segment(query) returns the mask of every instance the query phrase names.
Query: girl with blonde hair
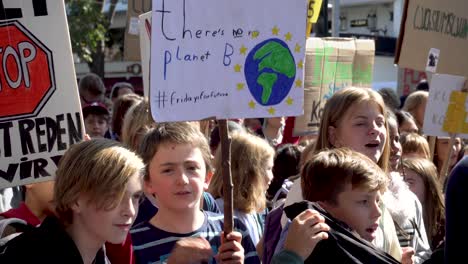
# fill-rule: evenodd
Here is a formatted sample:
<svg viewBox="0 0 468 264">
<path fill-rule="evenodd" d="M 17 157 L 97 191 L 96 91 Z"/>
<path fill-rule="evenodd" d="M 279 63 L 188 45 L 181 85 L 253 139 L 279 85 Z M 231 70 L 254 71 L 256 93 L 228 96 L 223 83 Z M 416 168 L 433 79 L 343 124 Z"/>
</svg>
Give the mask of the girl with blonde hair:
<svg viewBox="0 0 468 264">
<path fill-rule="evenodd" d="M 262 214 L 266 207 L 266 192 L 273 177 L 272 169 L 275 152 L 266 140 L 252 134 L 240 132 L 232 135 L 231 150 L 231 170 L 234 188 L 233 189 L 233 195 L 234 213 L 247 227 L 254 244 L 256 246 L 263 234 L 263 228 L 264 222 Z M 222 211 L 224 207 L 223 200 L 223 178 L 220 172 L 222 171 L 221 149 L 219 147 L 215 156 L 215 171 L 209 187 L 209 192 L 215 197 L 219 207 Z"/>
<path fill-rule="evenodd" d="M 415 157 L 424 158 L 430 160 L 430 150 L 428 142 L 425 137 L 420 135 L 416 133 L 405 133 L 401 135 L 400 140 L 403 152 L 403 156 L 404 158 Z"/>
<path fill-rule="evenodd" d="M 437 178 L 437 170 L 434 164 L 430 160 L 422 158 L 408 158 L 403 160 L 404 178 L 408 185 L 411 191 L 413 191 L 421 203 L 423 208 L 423 217 L 429 241 L 432 249 L 435 249 L 443 239 L 445 232 L 445 212 L 444 199 L 441 186 Z"/>
<path fill-rule="evenodd" d="M 129 109 L 125 115 L 123 123 L 122 132 L 122 142 L 130 148 L 131 150 L 136 151 L 139 149 L 140 143 L 143 138 L 148 131 L 156 125 L 155 121 L 153 120 L 149 106 L 148 98 L 144 98 L 143 100 L 134 105 Z"/>
<path fill-rule="evenodd" d="M 408 96 L 402 108 L 402 110 L 409 112 L 414 118 L 419 129 L 421 132 L 423 127 L 425 110 L 429 94 L 427 91 L 415 91 Z"/>
</svg>

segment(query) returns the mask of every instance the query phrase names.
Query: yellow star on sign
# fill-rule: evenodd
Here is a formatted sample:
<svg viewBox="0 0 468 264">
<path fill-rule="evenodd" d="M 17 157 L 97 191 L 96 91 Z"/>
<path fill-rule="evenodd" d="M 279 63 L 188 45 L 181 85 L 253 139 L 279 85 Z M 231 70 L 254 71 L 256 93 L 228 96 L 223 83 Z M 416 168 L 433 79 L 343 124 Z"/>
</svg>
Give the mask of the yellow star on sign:
<svg viewBox="0 0 468 264">
<path fill-rule="evenodd" d="M 286 35 L 285 33 L 285 37 L 284 35 L 286 41 L 291 41 L 292 37 L 291 33 L 289 31 Z"/>
<path fill-rule="evenodd" d="M 271 107 L 268 109 L 268 113 L 272 115 L 274 115 L 276 111 L 273 107 Z"/>
<path fill-rule="evenodd" d="M 300 88 L 301 86 L 302 88 L 302 80 L 301 79 L 297 79 L 295 82 L 295 86 Z"/>
<path fill-rule="evenodd" d="M 277 26 L 274 26 L 272 30 L 272 35 L 276 35 L 277 36 L 278 35 L 280 30 L 279 29 Z"/>
<path fill-rule="evenodd" d="M 240 54 L 245 55 L 246 55 L 247 48 L 243 45 L 242 46 L 240 49 Z"/>
<path fill-rule="evenodd" d="M 258 37 L 259 36 L 259 32 L 258 31 L 255 31 L 251 32 L 252 39 L 254 39 Z"/>
<path fill-rule="evenodd" d="M 240 72 L 242 67 L 241 66 L 240 64 L 236 64 L 234 67 L 235 72 Z"/>
<path fill-rule="evenodd" d="M 288 97 L 286 101 L 287 106 L 288 105 L 292 105 L 294 101 L 291 97 Z"/>
<path fill-rule="evenodd" d="M 303 69 L 303 62 L 301 59 L 298 63 L 297 67 L 301 69 Z"/>
<path fill-rule="evenodd" d="M 249 104 L 249 108 L 254 109 L 255 109 L 256 104 L 255 103 L 252 99 L 248 104 Z"/>
<path fill-rule="evenodd" d="M 239 90 L 239 91 L 244 89 L 244 84 L 242 83 L 238 83 L 237 86 L 237 90 Z"/>
<path fill-rule="evenodd" d="M 295 47 L 295 52 L 299 53 L 301 49 L 301 46 L 298 44 L 296 44 Z"/>
</svg>

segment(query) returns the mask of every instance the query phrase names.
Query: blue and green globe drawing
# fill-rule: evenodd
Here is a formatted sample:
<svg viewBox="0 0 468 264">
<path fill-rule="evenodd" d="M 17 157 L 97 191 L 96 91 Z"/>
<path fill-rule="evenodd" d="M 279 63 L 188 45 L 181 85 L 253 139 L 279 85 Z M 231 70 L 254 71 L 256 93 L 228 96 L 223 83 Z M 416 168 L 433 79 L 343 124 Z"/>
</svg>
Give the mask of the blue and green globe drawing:
<svg viewBox="0 0 468 264">
<path fill-rule="evenodd" d="M 287 44 L 283 41 L 277 38 L 271 38 L 256 45 L 249 53 L 246 59 L 244 68 L 244 72 L 248 88 L 256 101 L 262 105 L 267 106 L 279 104 L 288 94 L 291 89 L 295 79 L 296 73 L 296 64 L 293 56 Z"/>
</svg>

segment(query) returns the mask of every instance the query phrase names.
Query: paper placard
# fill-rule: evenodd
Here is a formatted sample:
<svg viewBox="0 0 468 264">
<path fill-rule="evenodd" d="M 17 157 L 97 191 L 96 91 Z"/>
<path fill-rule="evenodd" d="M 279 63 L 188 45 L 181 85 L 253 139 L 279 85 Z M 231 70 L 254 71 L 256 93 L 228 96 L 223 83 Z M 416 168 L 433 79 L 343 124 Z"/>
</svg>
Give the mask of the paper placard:
<svg viewBox="0 0 468 264">
<path fill-rule="evenodd" d="M 139 21 L 138 17 L 142 14 L 151 11 L 152 0 L 128 0 L 127 18 L 125 35 L 124 42 L 124 56 L 125 60 L 132 61 L 139 61 L 142 59 L 140 53 L 140 38 L 139 36 L 141 31 L 139 27 Z"/>
<path fill-rule="evenodd" d="M 420 71 L 425 71 L 428 64 L 428 57 L 432 48 L 440 51 L 440 55 L 437 64 L 437 73 L 458 75 L 461 76 L 468 76 L 468 7 L 468 1 L 464 0 L 406 0 L 406 5 L 403 14 L 399 39 L 395 56 L 395 63 L 404 68 L 414 69 Z M 430 66 L 427 70 L 432 71 L 436 69 Z"/>
<path fill-rule="evenodd" d="M 0 60 L 4 63 L 0 65 L 0 189 L 12 186 L 20 185 L 49 180 L 54 177 L 59 159 L 68 148 L 82 139 L 84 131 L 79 100 L 76 78 L 72 56 L 69 34 L 63 1 L 59 1 L 52 4 L 48 1 L 33 1 L 6 0 L 0 9 Z"/>
<path fill-rule="evenodd" d="M 466 104 L 466 93 L 461 92 L 466 78 L 461 76 L 448 75 L 444 74 L 433 74 L 430 85 L 429 96 L 425 111 L 423 131 L 426 135 L 445 137 L 450 135 L 446 132 L 457 133 L 457 137 L 468 138 L 468 124 L 466 118 L 467 111 Z"/>
<path fill-rule="evenodd" d="M 195 1 L 173 0 L 169 1 L 154 0 L 152 18 L 152 30 L 150 103 L 153 116 L 157 122 L 170 121 L 197 120 L 213 117 L 220 119 L 285 116 L 295 116 L 303 113 L 303 69 L 305 42 L 305 26 L 304 19 L 307 14 L 307 0 L 259 0 L 255 1 L 245 0 L 203 0 Z"/>
<path fill-rule="evenodd" d="M 147 12 L 139 16 L 139 31 L 141 32 L 140 37 L 140 50 L 142 55 L 141 58 L 142 71 L 143 85 L 144 96 L 149 98 L 149 92 L 150 86 L 149 82 L 150 70 L 151 42 L 151 12 Z"/>
</svg>

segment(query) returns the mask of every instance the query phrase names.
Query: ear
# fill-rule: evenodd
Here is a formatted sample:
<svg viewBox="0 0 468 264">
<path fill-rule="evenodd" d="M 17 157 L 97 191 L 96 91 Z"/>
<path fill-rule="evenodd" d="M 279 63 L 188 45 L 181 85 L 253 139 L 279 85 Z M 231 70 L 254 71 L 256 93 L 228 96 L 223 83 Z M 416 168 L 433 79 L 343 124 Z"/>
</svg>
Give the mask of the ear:
<svg viewBox="0 0 468 264">
<path fill-rule="evenodd" d="M 336 145 L 338 145 L 337 134 L 337 129 L 333 126 L 328 126 L 328 134 L 327 132 L 328 142 L 334 147 L 340 147 Z"/>
<path fill-rule="evenodd" d="M 72 211 L 77 214 L 81 213 L 81 209 L 83 205 L 84 202 L 86 202 L 84 198 L 81 196 L 80 196 L 77 201 L 74 202 L 71 207 Z"/>
<path fill-rule="evenodd" d="M 145 180 L 144 179 L 143 190 L 145 193 L 153 195 L 155 192 L 153 185 L 151 182 L 151 180 Z"/>
<path fill-rule="evenodd" d="M 206 174 L 206 175 L 203 187 L 204 191 L 207 191 L 212 178 L 214 173 L 212 171 L 208 171 Z"/>
</svg>

